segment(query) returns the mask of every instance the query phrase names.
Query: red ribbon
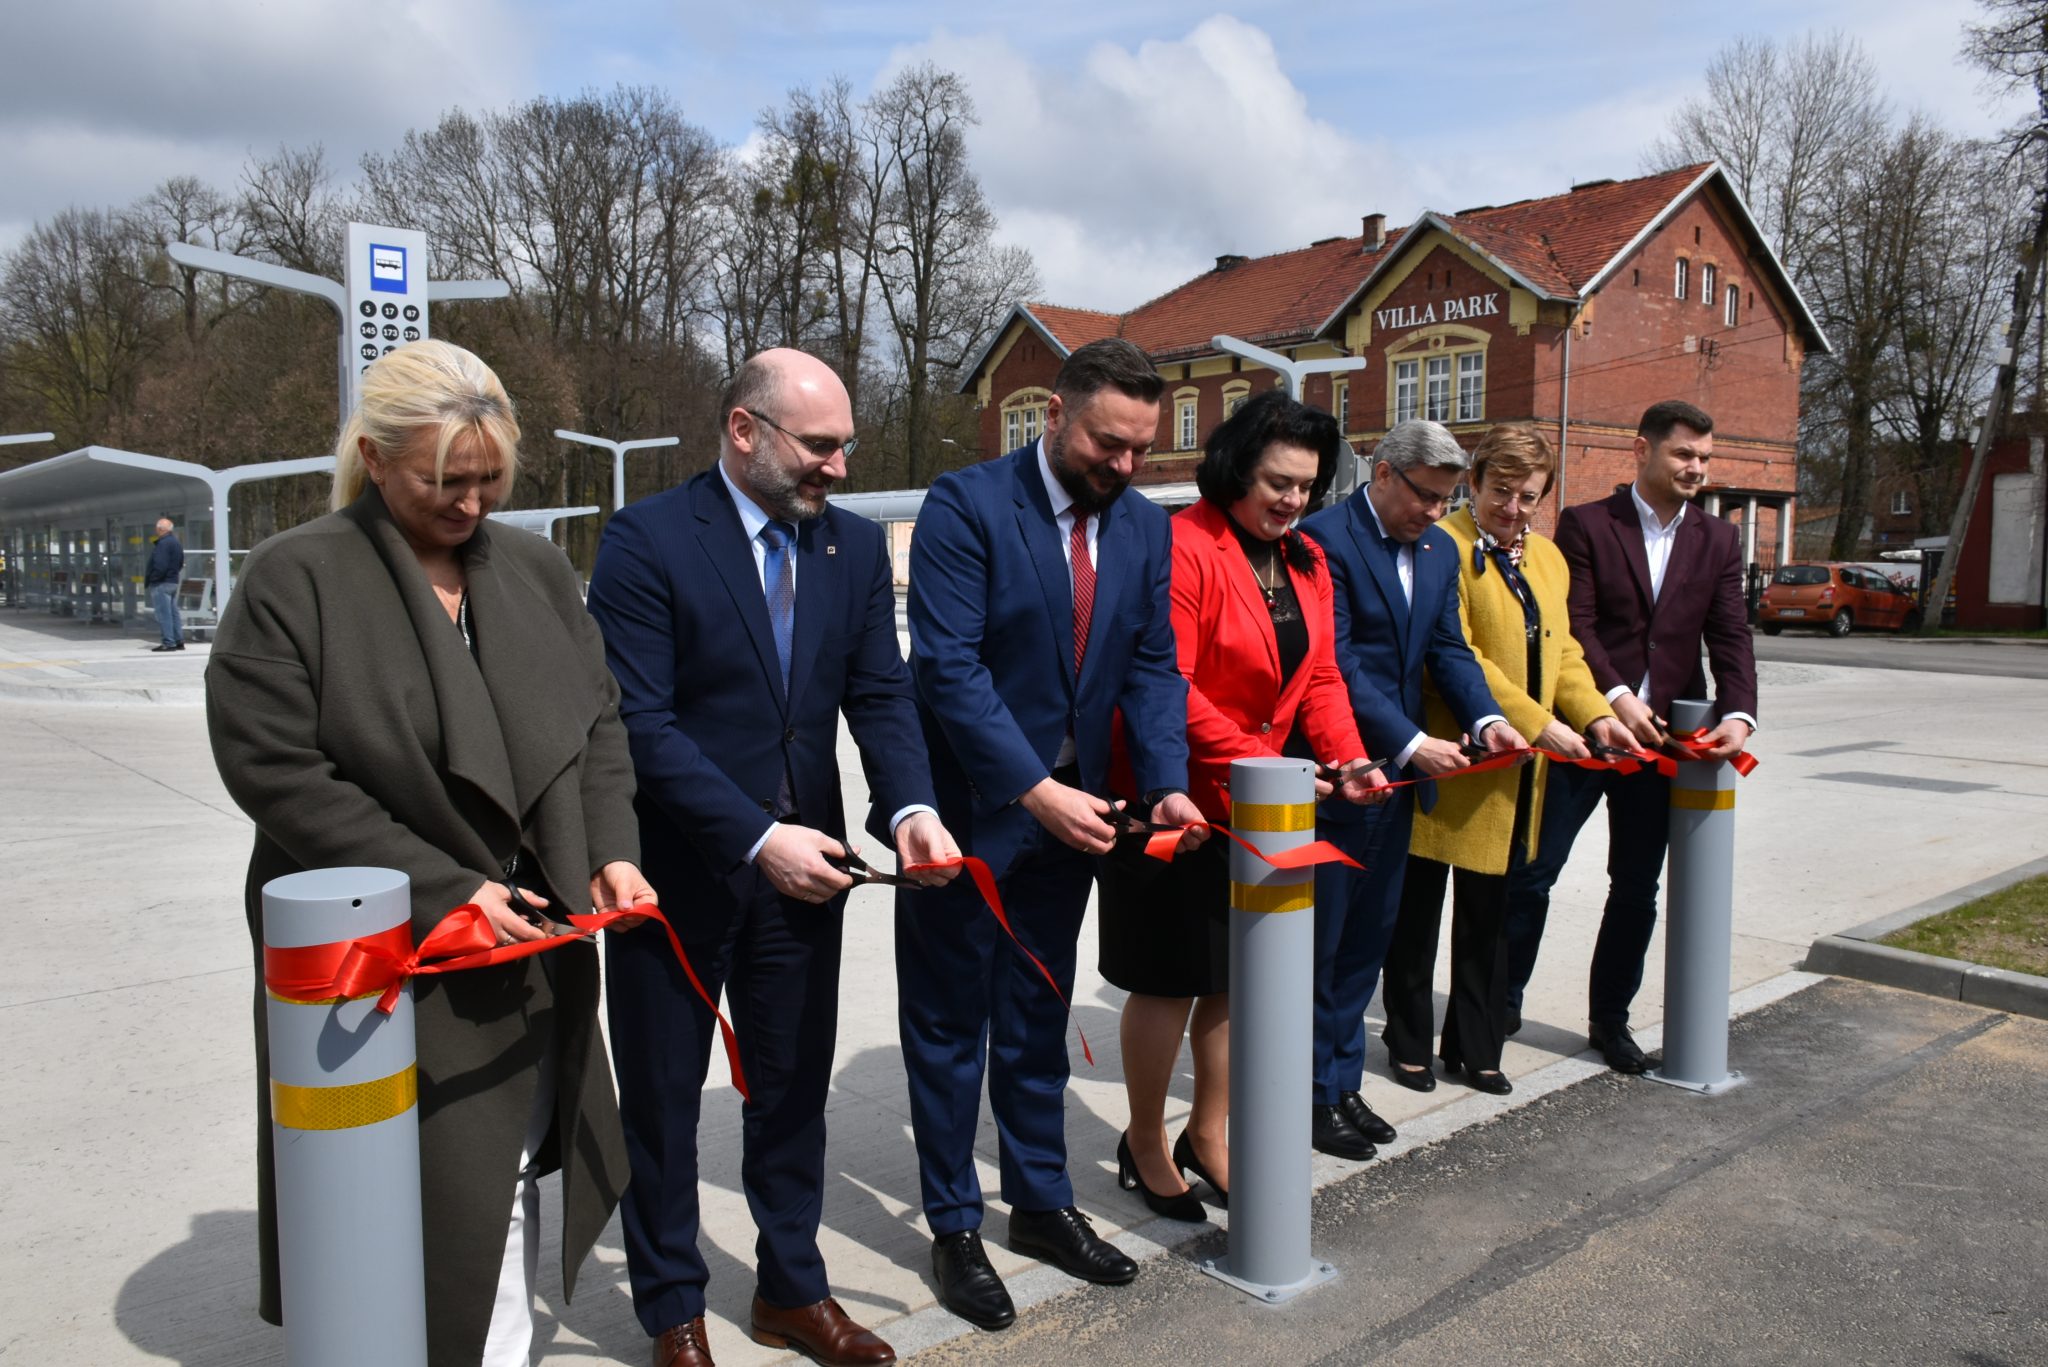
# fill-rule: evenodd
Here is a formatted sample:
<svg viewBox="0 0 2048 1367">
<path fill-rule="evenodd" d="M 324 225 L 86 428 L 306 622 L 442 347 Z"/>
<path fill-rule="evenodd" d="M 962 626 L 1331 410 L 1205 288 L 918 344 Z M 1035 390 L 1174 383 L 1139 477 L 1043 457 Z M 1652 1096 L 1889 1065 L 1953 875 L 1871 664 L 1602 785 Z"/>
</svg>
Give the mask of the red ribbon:
<svg viewBox="0 0 2048 1367">
<path fill-rule="evenodd" d="M 464 971 L 528 958 L 577 941 L 583 936 L 555 936 L 498 945 L 495 930 L 481 907 L 468 903 L 450 912 L 414 947 L 409 923 L 373 935 L 301 948 L 264 947 L 264 981 L 271 992 L 293 1001 L 330 1002 L 378 994 L 377 1010 L 388 1015 L 394 1008 L 403 984 L 412 978 Z M 734 1030 L 697 975 L 675 931 L 655 905 L 641 904 L 625 909 L 588 915 L 569 915 L 565 921 L 580 932 L 593 933 L 628 918 L 644 918 L 659 923 L 694 992 L 717 1019 L 735 1088 L 745 1099 L 748 1095 Z"/>
<path fill-rule="evenodd" d="M 1691 761 L 1706 761 L 1706 752 L 1710 747 L 1704 743 L 1706 731 L 1697 729 L 1689 732 L 1672 734 L 1670 743 L 1682 752 L 1682 758 Z M 1745 750 L 1737 752 L 1726 760 L 1740 776 L 1746 776 L 1756 768 L 1759 761 Z"/>
<path fill-rule="evenodd" d="M 1072 1015 L 1071 1005 L 1047 967 L 1017 936 L 1007 915 L 993 871 L 983 859 L 969 855 L 907 866 L 902 872 L 909 874 L 930 870 L 961 868 L 966 871 L 998 923 L 1017 949 L 1039 972 L 1063 1007 Z M 1084 1057 L 1091 1066 L 1095 1063 L 1084 1033 L 1076 1021 L 1075 1027 L 1081 1041 Z"/>
</svg>

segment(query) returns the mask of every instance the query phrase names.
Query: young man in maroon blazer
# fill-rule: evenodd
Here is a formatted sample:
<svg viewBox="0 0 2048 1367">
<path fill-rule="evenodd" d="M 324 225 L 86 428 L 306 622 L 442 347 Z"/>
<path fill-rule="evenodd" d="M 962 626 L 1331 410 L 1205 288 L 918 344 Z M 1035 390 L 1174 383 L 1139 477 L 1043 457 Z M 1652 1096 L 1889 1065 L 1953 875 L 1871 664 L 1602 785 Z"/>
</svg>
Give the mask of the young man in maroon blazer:
<svg viewBox="0 0 2048 1367">
<path fill-rule="evenodd" d="M 1756 676 L 1744 594 L 1741 537 L 1736 527 L 1691 505 L 1704 486 L 1712 447 L 1713 418 L 1687 402 L 1672 400 L 1655 404 L 1644 413 L 1634 445 L 1637 479 L 1604 499 L 1565 510 L 1554 537 L 1570 568 L 1569 606 L 1573 633 L 1616 716 L 1647 749 L 1664 743 L 1672 700 L 1705 697 L 1702 641 L 1713 673 L 1716 724 L 1706 738 L 1716 759 L 1738 754 L 1756 728 Z M 1626 776 L 1557 765 L 1550 769 L 1536 858 L 1510 875 L 1506 921 L 1512 1032 L 1519 1027 L 1522 993 L 1532 973 L 1553 887 L 1580 829 L 1604 795 L 1608 798 L 1610 888 L 1589 974 L 1589 1037 L 1612 1069 L 1638 1074 L 1658 1061 L 1645 1056 L 1628 1031 L 1628 1009 L 1641 984 L 1645 957 L 1654 928 L 1668 832 L 1668 781 L 1650 769 Z"/>
</svg>

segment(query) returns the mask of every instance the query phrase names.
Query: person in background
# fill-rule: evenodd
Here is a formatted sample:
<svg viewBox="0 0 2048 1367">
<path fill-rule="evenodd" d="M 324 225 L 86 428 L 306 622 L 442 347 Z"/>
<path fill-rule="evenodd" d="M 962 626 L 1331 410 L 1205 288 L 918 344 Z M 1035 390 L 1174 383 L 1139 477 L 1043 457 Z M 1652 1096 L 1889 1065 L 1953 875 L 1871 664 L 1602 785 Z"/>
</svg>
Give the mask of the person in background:
<svg viewBox="0 0 2048 1367">
<path fill-rule="evenodd" d="M 1323 547 L 1332 579 L 1337 658 L 1365 745 L 1423 782 L 1374 807 L 1328 802 L 1319 809 L 1319 828 L 1364 868 L 1324 865 L 1317 870 L 1312 1142 L 1317 1150 L 1354 1161 L 1370 1158 L 1397 1134 L 1362 1098 L 1366 1008 L 1378 981 L 1395 923 L 1413 816 L 1435 806 L 1434 778 L 1470 765 L 1457 739 L 1433 738 L 1423 726 L 1424 672 L 1462 730 L 1492 753 L 1525 748 L 1523 739 L 1501 714 L 1459 625 L 1457 552 L 1451 538 L 1434 529 L 1466 471 L 1467 456 L 1447 428 L 1425 419 L 1397 424 L 1377 445 L 1371 479 L 1345 500 L 1306 519 L 1302 529 Z"/>
<path fill-rule="evenodd" d="M 1596 684 L 1639 746 L 1653 750 L 1666 742 L 1672 700 L 1705 697 L 1702 643 L 1714 676 L 1714 726 L 1705 738 L 1711 758 L 1726 759 L 1742 751 L 1756 727 L 1757 684 L 1743 585 L 1741 534 L 1732 524 L 1691 507 L 1705 483 L 1712 447 L 1713 418 L 1690 403 L 1671 399 L 1645 410 L 1634 444 L 1637 477 L 1604 499 L 1567 509 L 1560 515 L 1555 538 L 1569 568 L 1571 626 Z M 1648 767 L 1628 776 L 1555 765 L 1548 777 L 1536 855 L 1510 876 L 1506 933 L 1510 949 L 1509 1024 L 1518 1028 L 1522 993 L 1533 971 L 1552 890 L 1581 827 L 1605 795 L 1609 813 L 1609 891 L 1588 976 L 1589 1041 L 1613 1070 L 1635 1075 L 1658 1063 L 1637 1045 L 1628 1026 L 1630 1004 L 1641 985 L 1668 836 L 1669 780 Z"/>
<path fill-rule="evenodd" d="M 1424 1092 L 1435 1086 L 1430 1054 L 1434 1025 L 1433 983 L 1445 882 L 1455 880 L 1450 987 L 1440 1050 L 1446 1069 L 1482 1091 L 1506 1095 L 1512 1087 L 1500 1068 L 1505 1026 L 1507 977 L 1502 926 L 1509 872 L 1528 861 L 1541 817 L 1546 761 L 1539 757 L 1530 764 L 1468 777 L 1441 787 L 1433 810 L 1416 816 L 1382 991 L 1387 1045 L 1397 1083 Z M 1605 745 L 1627 747 L 1629 739 L 1602 698 L 1568 625 L 1566 564 L 1554 543 L 1530 530 L 1530 520 L 1555 481 L 1556 461 L 1550 442 L 1532 426 L 1505 423 L 1491 428 L 1473 450 L 1472 502 L 1437 525 L 1458 551 L 1460 621 L 1492 695 L 1514 727 L 1540 747 L 1578 759 L 1590 755 L 1582 733 Z M 1454 739 L 1461 729 L 1434 688 L 1427 688 L 1424 707 L 1431 736 Z"/>
<path fill-rule="evenodd" d="M 160 644 L 152 648 L 154 652 L 181 651 L 185 649 L 182 633 L 182 624 L 177 604 L 177 591 L 182 575 L 184 552 L 170 518 L 162 517 L 155 524 L 155 537 L 144 579 L 144 586 L 160 629 Z"/>
<path fill-rule="evenodd" d="M 1354 801 L 1385 800 L 1386 780 L 1368 765 L 1335 656 L 1330 578 L 1319 550 L 1292 526 L 1327 490 L 1344 447 L 1334 417 L 1270 390 L 1251 399 L 1212 433 L 1196 477 L 1202 500 L 1172 518 L 1172 620 L 1179 669 L 1188 681 L 1189 794 L 1207 822 L 1230 822 L 1229 767 L 1236 758 L 1279 756 L 1298 725 L 1313 749 L 1341 771 L 1342 796 Z M 1117 1148 L 1118 1178 L 1156 1213 L 1183 1220 L 1204 1219 L 1203 1206 L 1181 1179 L 1184 1172 L 1206 1181 L 1220 1205 L 1228 1202 L 1229 880 L 1226 842 L 1212 841 L 1169 864 L 1145 855 L 1143 834 L 1124 838 L 1100 866 L 1101 974 L 1129 994 L 1119 1020 L 1130 1120 Z M 1187 1126 L 1169 1150 L 1163 1115 L 1167 1092 L 1184 1033 L 1192 1044 L 1194 1102 Z M 1134 792 L 1122 746 L 1118 746 L 1118 791 Z M 1318 779 L 1318 796 L 1328 796 L 1333 784 Z"/>
<path fill-rule="evenodd" d="M 300 870 L 366 865 L 409 875 L 415 942 L 461 903 L 481 908 L 501 945 L 546 937 L 558 912 L 622 909 L 656 900 L 639 871 L 631 764 L 599 633 L 584 609 L 579 575 L 551 542 L 486 520 L 513 482 L 520 433 L 510 398 L 479 357 L 443 341 L 401 345 L 366 368 L 359 404 L 338 438 L 332 514 L 267 539 L 251 554 L 224 612 L 206 670 L 208 727 L 222 782 L 257 828 L 245 893 L 254 956 L 261 1315 L 280 1323 L 261 915 L 264 884 Z M 563 1295 L 615 1209 L 628 1169 L 609 1070 L 599 1050 L 597 948 L 573 941 L 537 957 L 413 981 L 429 1360 L 436 1367 L 527 1364 L 539 1246 L 539 1175 L 560 1168 Z"/>
</svg>

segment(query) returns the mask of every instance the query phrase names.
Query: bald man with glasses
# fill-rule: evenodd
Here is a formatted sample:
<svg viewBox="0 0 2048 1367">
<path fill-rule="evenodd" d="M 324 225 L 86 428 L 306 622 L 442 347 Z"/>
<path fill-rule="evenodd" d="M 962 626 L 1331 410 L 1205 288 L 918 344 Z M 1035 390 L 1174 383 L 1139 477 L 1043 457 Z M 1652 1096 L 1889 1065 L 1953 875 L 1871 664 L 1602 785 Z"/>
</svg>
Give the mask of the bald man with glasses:
<svg viewBox="0 0 2048 1367">
<path fill-rule="evenodd" d="M 1323 548 L 1332 575 L 1337 656 L 1368 753 L 1394 756 L 1402 777 L 1426 780 L 1375 807 L 1327 801 L 1317 813 L 1320 831 L 1365 867 L 1360 870 L 1325 864 L 1317 872 L 1314 1060 L 1312 1143 L 1321 1152 L 1352 1160 L 1369 1159 L 1397 1134 L 1363 1099 L 1364 1018 L 1392 939 L 1415 809 L 1435 806 L 1433 778 L 1470 765 L 1458 742 L 1430 737 L 1424 727 L 1424 675 L 1472 739 L 1494 752 L 1523 747 L 1526 742 L 1506 721 L 1463 634 L 1458 611 L 1458 552 L 1449 536 L 1434 529 L 1466 471 L 1467 455 L 1448 430 L 1436 422 L 1412 419 L 1393 428 L 1377 446 L 1371 480 L 1342 502 L 1305 519 L 1301 529 Z"/>
<path fill-rule="evenodd" d="M 825 1107 L 834 1057 L 843 916 L 848 888 L 870 874 L 851 854 L 836 751 L 841 714 L 859 747 L 873 803 L 867 829 L 906 865 L 939 862 L 959 853 L 937 815 L 924 737 L 898 644 L 889 550 L 877 524 L 827 505 L 855 445 L 848 393 L 830 366 L 801 352 L 777 348 L 746 361 L 722 398 L 719 464 L 685 485 L 626 507 L 605 528 L 588 602 L 602 629 L 633 757 L 645 871 L 712 998 L 726 988 L 750 1095 L 743 1109 L 742 1186 L 760 1232 L 750 1330 L 762 1345 L 797 1348 L 823 1365 L 893 1362 L 891 1347 L 847 1317 L 832 1297 L 817 1239 L 824 1187 Z M 621 1206 L 631 1291 L 657 1367 L 699 1367 L 712 1361 L 704 1324 L 707 1263 L 699 1249 L 697 1126 L 716 1023 L 657 932 L 606 937 L 609 1027 L 632 1177 Z M 914 874 L 920 886 L 944 883 L 951 870 Z"/>
</svg>

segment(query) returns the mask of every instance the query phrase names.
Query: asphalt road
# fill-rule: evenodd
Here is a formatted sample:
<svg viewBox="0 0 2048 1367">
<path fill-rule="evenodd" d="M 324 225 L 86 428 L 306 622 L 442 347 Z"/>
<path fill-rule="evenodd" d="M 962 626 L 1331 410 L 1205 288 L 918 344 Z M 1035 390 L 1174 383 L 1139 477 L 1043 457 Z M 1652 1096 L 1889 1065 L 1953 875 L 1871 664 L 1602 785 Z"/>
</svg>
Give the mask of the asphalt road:
<svg viewBox="0 0 2048 1367">
<path fill-rule="evenodd" d="M 2048 1361 L 2048 1325 L 2038 1277 L 2048 1253 L 2047 1022 L 1834 979 L 1737 1022 L 1729 1053 L 1747 1084 L 1711 1099 L 1605 1073 L 1442 1142 L 1375 1165 L 1316 1195 L 1311 1247 L 1341 1275 L 1278 1309 L 1262 1307 L 1199 1272 L 1196 1260 L 1226 1251 L 1220 1232 L 1149 1264 L 1130 1288 L 1085 1288 L 1042 1306 L 1004 1334 L 979 1334 L 916 1360 L 987 1367 L 1079 1360 L 1106 1367 L 1146 1364 L 1237 1363 L 1459 1367 L 1476 1362 L 1585 1364 L 1880 1363 L 2012 1367 Z"/>
<path fill-rule="evenodd" d="M 1754 634 L 1757 659 L 1762 661 L 1833 665 L 1856 668 L 2048 679 L 2048 641 L 2020 640 L 2003 641 L 1935 640 L 1870 633 L 1836 639 L 1817 631 L 1791 629 L 1776 637 Z"/>
</svg>

